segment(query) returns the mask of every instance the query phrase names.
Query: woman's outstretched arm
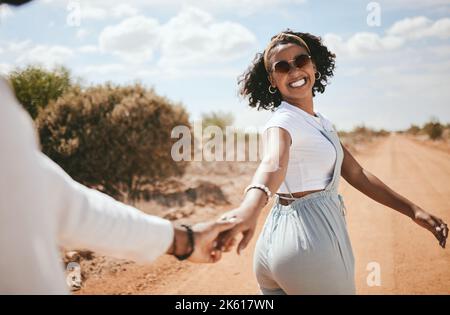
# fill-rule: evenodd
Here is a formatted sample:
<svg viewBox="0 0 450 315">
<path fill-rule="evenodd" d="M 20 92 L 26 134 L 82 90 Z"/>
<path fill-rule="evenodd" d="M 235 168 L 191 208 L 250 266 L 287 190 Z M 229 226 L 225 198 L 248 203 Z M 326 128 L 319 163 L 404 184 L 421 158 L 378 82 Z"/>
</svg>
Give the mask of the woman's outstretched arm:
<svg viewBox="0 0 450 315">
<path fill-rule="evenodd" d="M 276 192 L 285 178 L 289 157 L 289 150 L 291 142 L 291 137 L 288 131 L 279 127 L 271 127 L 266 130 L 263 135 L 264 156 L 252 179 L 252 184 L 262 184 L 268 187 L 271 192 Z M 255 231 L 257 220 L 261 211 L 267 202 L 267 197 L 265 193 L 258 189 L 251 189 L 246 194 L 239 207 L 223 214 L 221 218 L 225 220 L 235 216 L 239 223 L 231 230 L 223 234 L 220 244 L 225 251 L 229 251 L 234 246 L 235 238 L 239 233 L 244 234 L 237 249 L 238 254 L 245 248 L 250 241 Z"/>
<path fill-rule="evenodd" d="M 427 212 L 406 198 L 397 193 L 390 188 L 379 179 L 361 166 L 347 149 L 342 145 L 344 152 L 344 157 L 341 172 L 342 177 L 350 184 L 357 189 L 372 199 L 405 215 L 409 217 L 415 222 L 428 230 L 438 239 L 440 245 L 444 248 L 448 234 L 449 229 L 443 220 Z"/>
</svg>

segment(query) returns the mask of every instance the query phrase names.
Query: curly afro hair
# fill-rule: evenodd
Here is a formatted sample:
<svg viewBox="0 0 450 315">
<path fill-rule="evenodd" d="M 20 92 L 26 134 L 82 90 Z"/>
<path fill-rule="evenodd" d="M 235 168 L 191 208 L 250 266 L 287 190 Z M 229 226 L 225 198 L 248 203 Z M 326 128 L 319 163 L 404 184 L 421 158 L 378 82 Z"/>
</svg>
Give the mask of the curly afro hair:
<svg viewBox="0 0 450 315">
<path fill-rule="evenodd" d="M 281 104 L 282 96 L 278 90 L 273 94 L 269 93 L 270 82 L 268 78 L 268 73 L 265 67 L 263 58 L 264 52 L 257 53 L 250 67 L 238 78 L 239 94 L 244 98 L 248 98 L 250 107 L 255 107 L 258 109 L 273 110 Z M 288 29 L 282 33 L 295 35 L 301 37 L 308 46 L 310 50 L 312 58 L 317 70 L 321 74 L 320 79 L 315 81 L 312 91 L 314 97 L 316 92 L 323 93 L 325 88 L 333 74 L 335 66 L 335 54 L 331 53 L 326 46 L 323 45 L 321 38 L 308 33 L 294 32 Z M 273 47 L 282 44 L 293 43 L 299 45 L 298 41 L 290 37 L 282 37 L 278 39 Z M 278 35 L 272 36 L 272 40 Z"/>
</svg>

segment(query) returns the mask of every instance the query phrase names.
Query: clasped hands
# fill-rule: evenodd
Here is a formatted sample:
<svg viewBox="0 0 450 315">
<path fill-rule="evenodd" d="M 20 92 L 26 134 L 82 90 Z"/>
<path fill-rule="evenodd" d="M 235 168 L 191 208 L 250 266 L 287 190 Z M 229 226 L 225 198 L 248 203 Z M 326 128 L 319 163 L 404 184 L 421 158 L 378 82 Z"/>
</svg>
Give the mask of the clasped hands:
<svg viewBox="0 0 450 315">
<path fill-rule="evenodd" d="M 258 213 L 246 209 L 236 208 L 220 216 L 216 221 L 212 221 L 196 224 L 192 226 L 194 241 L 194 249 L 188 260 L 192 262 L 201 263 L 214 263 L 220 260 L 222 256 L 222 252 L 230 252 L 236 243 L 236 238 L 241 232 L 243 236 L 237 248 L 238 255 L 247 246 L 255 232 Z M 191 251 L 191 247 L 188 234 L 186 228 L 174 226 L 174 240 L 171 246 L 167 252 L 169 254 L 181 256 Z"/>
</svg>

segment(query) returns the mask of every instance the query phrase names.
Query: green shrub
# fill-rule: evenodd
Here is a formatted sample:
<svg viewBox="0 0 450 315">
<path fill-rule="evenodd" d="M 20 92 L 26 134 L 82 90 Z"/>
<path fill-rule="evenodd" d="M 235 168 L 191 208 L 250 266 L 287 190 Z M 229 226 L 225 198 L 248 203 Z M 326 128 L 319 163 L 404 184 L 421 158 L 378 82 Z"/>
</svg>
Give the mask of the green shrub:
<svg viewBox="0 0 450 315">
<path fill-rule="evenodd" d="M 57 68 L 51 71 L 35 66 L 29 66 L 24 69 L 17 69 L 9 74 L 9 79 L 14 89 L 16 96 L 19 101 L 29 113 L 34 120 L 39 113 L 39 111 L 47 106 L 51 100 L 55 100 L 63 94 L 71 85 L 70 73 L 66 68 L 62 67 Z"/>
<path fill-rule="evenodd" d="M 175 162 L 171 156 L 171 147 L 175 140 L 171 140 L 171 129 L 179 124 L 189 126 L 189 117 L 182 106 L 173 104 L 168 100 L 155 94 L 153 90 L 148 90 L 139 85 L 120 87 L 108 85 L 90 87 L 85 90 L 73 88 L 42 111 L 36 120 L 44 153 L 59 164 L 76 180 L 84 184 L 98 189 L 114 197 L 134 202 L 142 196 L 144 185 L 172 176 L 181 176 L 184 172 L 187 162 Z"/>
<path fill-rule="evenodd" d="M 434 140 L 442 138 L 443 130 L 444 129 L 443 127 L 437 119 L 434 118 L 429 121 L 429 122 L 425 124 L 423 128 L 424 132 L 428 135 L 430 139 Z"/>
</svg>

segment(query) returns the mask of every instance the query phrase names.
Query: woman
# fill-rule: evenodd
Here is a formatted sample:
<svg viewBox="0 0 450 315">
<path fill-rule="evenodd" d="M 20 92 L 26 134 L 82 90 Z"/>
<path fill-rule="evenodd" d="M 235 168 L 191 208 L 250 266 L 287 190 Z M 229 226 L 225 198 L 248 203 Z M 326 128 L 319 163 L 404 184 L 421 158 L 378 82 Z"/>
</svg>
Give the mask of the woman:
<svg viewBox="0 0 450 315">
<path fill-rule="evenodd" d="M 328 82 L 334 71 L 335 57 L 322 43 L 320 38 L 307 33 L 299 33 L 288 30 L 273 37 L 263 54 L 258 54 L 253 63 L 240 79 L 241 95 L 249 99 L 249 105 L 258 109 L 275 110 L 264 131 L 264 146 L 268 149 L 253 178 L 252 184 L 247 187 L 244 200 L 239 207 L 221 216 L 225 220 L 236 216 L 240 223 L 232 230 L 224 234 L 220 244 L 225 251 L 230 250 L 238 233 L 244 233 L 237 249 L 238 253 L 245 247 L 253 236 L 260 211 L 268 201 L 273 192 L 277 192 L 276 199 L 257 242 L 254 257 L 254 269 L 262 294 L 355 294 L 354 258 L 346 227 L 343 198 L 338 193 L 340 175 L 353 186 L 374 200 L 404 214 L 434 234 L 444 248 L 449 229 L 444 222 L 390 189 L 376 177 L 360 166 L 350 153 L 341 145 L 336 131 L 330 121 L 314 110 L 313 98 L 317 92 L 323 93 Z"/>
</svg>

